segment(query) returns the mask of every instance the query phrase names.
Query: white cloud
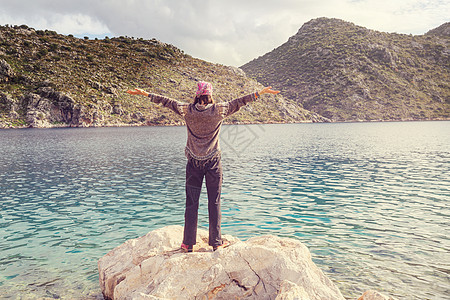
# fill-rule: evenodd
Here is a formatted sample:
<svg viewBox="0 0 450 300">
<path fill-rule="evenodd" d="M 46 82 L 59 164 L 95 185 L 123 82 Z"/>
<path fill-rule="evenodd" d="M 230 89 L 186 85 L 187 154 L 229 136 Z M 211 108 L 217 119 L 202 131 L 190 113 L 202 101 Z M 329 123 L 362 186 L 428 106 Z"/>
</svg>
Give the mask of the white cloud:
<svg viewBox="0 0 450 300">
<path fill-rule="evenodd" d="M 358 1 L 344 1 L 340 7 L 336 16 L 359 25 L 367 27 L 371 29 L 382 31 L 410 34 L 422 34 L 448 21 L 448 13 L 450 10 L 450 1 L 432 0 L 360 0 Z"/>
<path fill-rule="evenodd" d="M 46 28 L 57 31 L 62 34 L 69 34 L 80 35 L 88 33 L 92 35 L 99 35 L 106 34 L 110 32 L 107 26 L 99 21 L 94 19 L 90 16 L 79 13 L 80 14 L 69 14 L 65 15 L 61 14 L 54 15 L 51 19 L 40 19 L 41 24 L 39 24 L 39 27 Z"/>
<path fill-rule="evenodd" d="M 0 0 L 0 24 L 24 24 L 41 29 L 47 28 L 64 34 L 85 35 L 102 35 L 117 36 L 122 35 L 147 38 L 155 38 L 174 45 L 191 55 L 213 62 L 238 66 L 281 45 L 306 22 L 317 17 L 330 17 L 339 18 L 372 29 L 391 32 L 421 34 L 449 20 L 447 15 L 450 10 L 450 1 L 446 0 L 304 0 L 230 0 L 226 1 L 214 0 L 104 0 L 97 1 L 87 0 L 72 1 L 66 0 Z"/>
<path fill-rule="evenodd" d="M 64 1 L 44 1 L 40 0 L 34 1 L 28 1 L 20 0 L 10 1 L 0 0 L 0 24 L 12 24 L 17 25 L 24 24 L 37 29 L 45 29 L 54 30 L 62 34 L 70 34 L 79 35 L 83 34 L 100 35 L 110 33 L 107 25 L 88 9 L 82 10 L 70 5 L 64 5 Z M 79 1 L 80 6 L 89 6 L 88 0 L 83 3 Z"/>
</svg>

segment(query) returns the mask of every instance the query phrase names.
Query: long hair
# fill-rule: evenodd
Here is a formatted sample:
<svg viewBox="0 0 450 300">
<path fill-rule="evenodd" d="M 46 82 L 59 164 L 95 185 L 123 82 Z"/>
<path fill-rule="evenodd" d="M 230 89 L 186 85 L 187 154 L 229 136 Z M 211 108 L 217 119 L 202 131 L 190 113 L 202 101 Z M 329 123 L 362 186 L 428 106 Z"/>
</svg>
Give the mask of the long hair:
<svg viewBox="0 0 450 300">
<path fill-rule="evenodd" d="M 214 103 L 214 100 L 212 96 L 210 95 L 199 95 L 194 98 L 194 105 L 196 105 L 198 103 L 202 105 L 206 105 L 209 104 Z"/>
</svg>

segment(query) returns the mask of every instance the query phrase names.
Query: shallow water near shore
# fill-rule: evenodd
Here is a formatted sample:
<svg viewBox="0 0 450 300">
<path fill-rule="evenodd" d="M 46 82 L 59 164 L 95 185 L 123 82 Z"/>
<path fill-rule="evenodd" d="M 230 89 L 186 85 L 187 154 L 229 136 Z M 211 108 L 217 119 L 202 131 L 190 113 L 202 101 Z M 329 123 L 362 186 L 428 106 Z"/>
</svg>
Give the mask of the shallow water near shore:
<svg viewBox="0 0 450 300">
<path fill-rule="evenodd" d="M 314 261 L 338 286 L 346 298 L 355 299 L 368 289 L 374 289 L 401 299 L 449 299 L 450 285 L 449 197 L 450 193 L 450 121 L 436 122 L 300 124 L 223 126 L 221 138 L 223 153 L 224 177 L 222 200 L 222 231 L 245 240 L 254 235 L 271 234 L 299 239 L 310 249 Z M 0 298 L 23 299 L 59 298 L 68 299 L 102 299 L 98 283 L 97 260 L 109 251 L 129 239 L 139 237 L 154 229 L 173 224 L 183 225 L 185 160 L 184 151 L 186 135 L 184 127 L 138 127 L 140 128 L 34 129 L 0 131 Z M 205 187 L 201 197 L 199 227 L 208 228 Z"/>
</svg>

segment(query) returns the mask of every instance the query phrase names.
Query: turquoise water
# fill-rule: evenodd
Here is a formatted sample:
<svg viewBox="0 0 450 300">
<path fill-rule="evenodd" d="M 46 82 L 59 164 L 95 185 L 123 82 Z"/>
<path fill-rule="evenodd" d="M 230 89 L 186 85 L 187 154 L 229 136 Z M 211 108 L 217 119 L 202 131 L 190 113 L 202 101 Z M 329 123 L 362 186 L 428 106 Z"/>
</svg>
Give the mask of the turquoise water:
<svg viewBox="0 0 450 300">
<path fill-rule="evenodd" d="M 450 285 L 449 197 L 450 193 L 450 122 L 409 122 L 403 123 L 304 124 L 224 126 L 221 138 L 224 168 L 223 203 L 223 232 L 245 239 L 258 234 L 272 234 L 299 239 L 309 247 L 315 262 L 337 285 L 347 299 L 355 299 L 368 289 L 375 289 L 402 299 L 449 299 Z M 102 299 L 98 285 L 97 260 L 113 248 L 128 240 L 169 224 L 183 224 L 184 200 L 184 147 L 186 136 L 185 127 L 142 127 L 138 128 L 38 129 L 0 131 L 0 298 L 28 298 Z M 201 195 L 200 226 L 207 228 L 206 192 Z"/>
</svg>

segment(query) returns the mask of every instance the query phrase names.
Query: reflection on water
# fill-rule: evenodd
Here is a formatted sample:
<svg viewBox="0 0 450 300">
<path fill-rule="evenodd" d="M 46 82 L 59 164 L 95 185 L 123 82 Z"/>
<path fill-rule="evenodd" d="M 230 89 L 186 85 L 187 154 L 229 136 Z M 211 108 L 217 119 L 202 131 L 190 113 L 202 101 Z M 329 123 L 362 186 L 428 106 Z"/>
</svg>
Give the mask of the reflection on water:
<svg viewBox="0 0 450 300">
<path fill-rule="evenodd" d="M 354 299 L 367 289 L 375 289 L 402 299 L 443 299 L 449 294 L 450 246 L 448 235 L 450 172 L 450 122 L 401 123 L 255 125 L 238 127 L 226 126 L 222 138 L 224 171 L 223 202 L 223 232 L 245 239 L 257 234 L 273 234 L 301 239 L 309 248 L 316 263 L 338 286 L 346 297 Z M 170 224 L 183 224 L 184 203 L 185 127 L 147 127 L 141 128 L 56 129 L 48 130 L 0 130 L 0 237 L 0 294 L 15 298 L 20 295 L 30 298 L 100 298 L 97 270 L 97 259 L 128 239 L 143 235 L 149 231 Z M 199 219 L 201 226 L 207 227 L 206 193 L 202 193 Z"/>
</svg>

